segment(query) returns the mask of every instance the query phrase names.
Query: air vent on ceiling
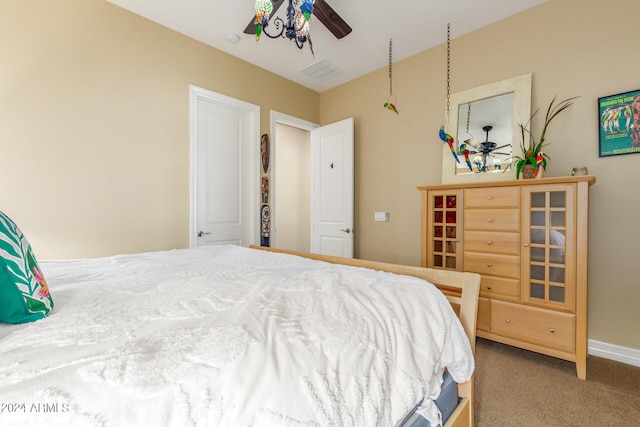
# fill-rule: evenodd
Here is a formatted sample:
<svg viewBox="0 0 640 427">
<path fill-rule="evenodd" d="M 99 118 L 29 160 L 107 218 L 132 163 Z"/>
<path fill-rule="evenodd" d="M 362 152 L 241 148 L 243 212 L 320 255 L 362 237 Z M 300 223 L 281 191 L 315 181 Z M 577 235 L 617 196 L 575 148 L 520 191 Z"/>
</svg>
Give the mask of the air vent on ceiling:
<svg viewBox="0 0 640 427">
<path fill-rule="evenodd" d="M 317 80 L 327 80 L 336 76 L 342 73 L 342 70 L 331 64 L 325 60 L 320 60 L 300 70 L 300 72 Z"/>
</svg>

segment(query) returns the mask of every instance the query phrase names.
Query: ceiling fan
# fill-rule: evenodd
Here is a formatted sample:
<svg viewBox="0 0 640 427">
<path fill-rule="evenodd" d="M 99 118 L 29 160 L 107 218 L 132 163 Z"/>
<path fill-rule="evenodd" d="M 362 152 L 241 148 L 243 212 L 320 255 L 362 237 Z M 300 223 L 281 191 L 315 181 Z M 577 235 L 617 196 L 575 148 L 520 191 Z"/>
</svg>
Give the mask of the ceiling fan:
<svg viewBox="0 0 640 427">
<path fill-rule="evenodd" d="M 315 0 L 313 7 L 313 15 L 338 39 L 340 39 L 351 33 L 352 29 L 335 11 L 330 5 L 323 0 Z M 255 26 L 255 14 L 243 32 L 252 35 L 256 33 Z M 272 0 L 273 7 L 272 16 L 275 16 L 275 13 L 285 0 Z"/>
</svg>

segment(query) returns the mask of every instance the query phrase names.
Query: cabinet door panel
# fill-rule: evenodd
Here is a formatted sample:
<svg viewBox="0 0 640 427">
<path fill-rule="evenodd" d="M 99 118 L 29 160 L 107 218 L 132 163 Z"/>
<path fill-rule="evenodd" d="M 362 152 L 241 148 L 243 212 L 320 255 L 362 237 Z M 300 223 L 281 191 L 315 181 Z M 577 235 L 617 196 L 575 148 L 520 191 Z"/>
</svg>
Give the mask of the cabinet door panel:
<svg viewBox="0 0 640 427">
<path fill-rule="evenodd" d="M 426 236 L 427 258 L 423 261 L 426 267 L 462 270 L 462 199 L 462 192 L 458 190 L 447 191 L 429 191 L 426 195 L 426 221 L 424 225 Z"/>
<path fill-rule="evenodd" d="M 576 266 L 574 261 L 576 235 L 574 229 L 575 185 L 558 184 L 554 185 L 540 185 L 523 188 L 523 248 L 521 252 L 523 263 L 521 274 L 522 280 L 521 301 L 530 305 L 574 311 L 576 282 L 575 273 Z"/>
</svg>

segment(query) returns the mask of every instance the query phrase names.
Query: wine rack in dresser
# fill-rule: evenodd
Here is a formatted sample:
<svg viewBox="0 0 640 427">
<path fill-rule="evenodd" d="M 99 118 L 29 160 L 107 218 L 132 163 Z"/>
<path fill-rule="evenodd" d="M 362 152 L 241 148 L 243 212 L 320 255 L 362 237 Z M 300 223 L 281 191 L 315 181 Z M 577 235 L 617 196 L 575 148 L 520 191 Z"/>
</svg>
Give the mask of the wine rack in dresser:
<svg viewBox="0 0 640 427">
<path fill-rule="evenodd" d="M 575 362 L 578 378 L 586 379 L 587 335 L 587 284 L 589 187 L 596 182 L 593 176 L 570 177 L 441 185 L 418 187 L 422 194 L 422 244 L 421 265 L 427 267 L 476 272 L 482 274 L 478 317 L 477 336 Z"/>
</svg>

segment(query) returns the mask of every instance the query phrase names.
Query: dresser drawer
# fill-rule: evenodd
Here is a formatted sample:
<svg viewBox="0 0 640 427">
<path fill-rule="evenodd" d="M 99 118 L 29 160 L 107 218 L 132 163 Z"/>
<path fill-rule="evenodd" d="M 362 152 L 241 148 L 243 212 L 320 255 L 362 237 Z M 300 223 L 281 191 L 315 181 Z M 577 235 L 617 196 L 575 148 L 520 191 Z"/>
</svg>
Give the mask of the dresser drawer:
<svg viewBox="0 0 640 427">
<path fill-rule="evenodd" d="M 473 252 L 500 253 L 514 255 L 520 255 L 520 234 L 515 232 L 501 232 L 479 231 L 464 231 L 464 242 L 465 250 Z"/>
<path fill-rule="evenodd" d="M 490 326 L 491 332 L 530 343 L 575 354 L 575 315 L 498 301 L 492 300 L 490 310 L 491 315 Z"/>
<path fill-rule="evenodd" d="M 512 279 L 483 275 L 481 277 L 480 292 L 480 296 L 494 299 L 498 299 L 506 301 L 517 302 L 519 301 L 520 284 L 520 280 L 516 279 Z"/>
<path fill-rule="evenodd" d="M 464 264 L 464 270 L 478 273 L 490 276 L 499 276 L 517 279 L 520 277 L 520 257 L 511 255 L 490 254 L 470 252 L 465 251 L 463 260 Z"/>
<path fill-rule="evenodd" d="M 489 207 L 507 207 L 520 208 L 520 188 L 516 186 L 512 187 L 496 187 L 480 188 L 464 189 L 464 208 Z"/>
<path fill-rule="evenodd" d="M 464 209 L 464 230 L 499 231 L 509 231 L 518 232 L 520 229 L 520 211 L 515 209 Z"/>
</svg>

